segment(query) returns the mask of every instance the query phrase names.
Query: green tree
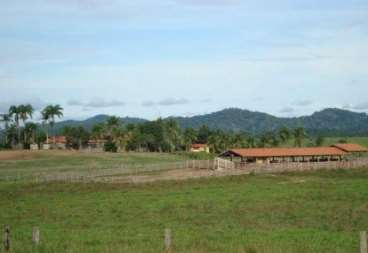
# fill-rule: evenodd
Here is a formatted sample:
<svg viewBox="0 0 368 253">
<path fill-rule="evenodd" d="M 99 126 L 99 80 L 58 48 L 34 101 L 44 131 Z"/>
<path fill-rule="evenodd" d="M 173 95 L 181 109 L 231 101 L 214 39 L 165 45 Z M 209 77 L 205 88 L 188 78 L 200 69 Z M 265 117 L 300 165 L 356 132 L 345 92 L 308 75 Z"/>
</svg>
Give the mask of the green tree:
<svg viewBox="0 0 368 253">
<path fill-rule="evenodd" d="M 197 139 L 199 143 L 205 144 L 208 143 L 209 139 L 209 137 L 211 134 L 211 132 L 207 125 L 203 125 L 199 128 L 198 132 L 198 136 Z"/>
<path fill-rule="evenodd" d="M 20 105 L 18 106 L 19 114 L 19 119 L 22 120 L 24 127 L 26 124 L 26 122 L 28 118 L 32 118 L 34 110 L 32 106 L 33 105 L 28 104 L 26 105 Z M 27 143 L 26 137 L 25 133 L 27 132 L 25 131 L 24 130 L 23 141 L 25 143 Z"/>
<path fill-rule="evenodd" d="M 301 147 L 305 138 L 307 137 L 306 133 L 304 128 L 300 127 L 295 129 L 294 128 L 293 134 L 295 143 L 293 144 L 297 147 Z"/>
<path fill-rule="evenodd" d="M 91 132 L 91 137 L 96 140 L 101 140 L 105 138 L 105 124 L 103 123 L 99 123 L 94 125 L 93 126 Z"/>
<path fill-rule="evenodd" d="M 178 150 L 182 144 L 182 139 L 181 130 L 177 122 L 178 121 L 172 120 L 174 119 L 170 119 L 165 122 L 165 135 L 166 135 L 169 146 L 170 153 L 171 152 Z"/>
<path fill-rule="evenodd" d="M 8 114 L 2 114 L 0 120 L 0 122 L 3 122 L 4 126 L 4 144 L 5 146 L 9 144 L 8 141 L 8 134 L 7 136 L 6 132 L 9 127 L 9 124 L 12 120 L 10 115 Z"/>
<path fill-rule="evenodd" d="M 185 128 L 183 135 L 185 147 L 188 152 L 192 144 L 194 144 L 197 140 L 197 133 L 195 129 L 191 128 L 187 128 L 186 130 Z"/>
<path fill-rule="evenodd" d="M 320 147 L 321 145 L 322 147 L 325 141 L 324 137 L 322 136 L 318 136 L 315 141 L 315 146 Z"/>
<path fill-rule="evenodd" d="M 67 145 L 67 146 L 72 148 L 75 149 L 80 149 L 88 143 L 90 136 L 90 134 L 86 129 L 81 126 L 75 127 L 65 126 L 62 131 L 64 136 L 66 137 Z"/>
<path fill-rule="evenodd" d="M 52 129 L 55 123 L 55 119 L 56 117 L 61 118 L 63 115 L 63 108 L 59 105 L 48 105 L 43 109 L 41 113 L 42 115 L 42 119 L 46 126 L 46 141 L 48 145 L 49 136 L 48 127 L 49 126 L 51 126 Z M 55 143 L 55 138 L 54 141 Z"/>
<path fill-rule="evenodd" d="M 287 127 L 283 127 L 279 129 L 278 134 L 279 137 L 282 143 L 284 144 L 288 142 L 291 136 L 290 131 Z"/>
<path fill-rule="evenodd" d="M 9 107 L 9 113 L 8 113 L 10 117 L 14 120 L 16 128 L 17 136 L 16 141 L 15 138 L 12 138 L 13 142 L 13 144 L 15 144 L 15 140 L 18 144 L 20 140 L 20 114 L 21 114 L 19 106 L 13 105 Z"/>
<path fill-rule="evenodd" d="M 29 145 L 30 144 L 35 143 L 36 139 L 35 135 L 36 133 L 37 128 L 37 124 L 36 124 L 32 122 L 29 122 L 25 124 L 24 131 L 24 141 L 25 145 Z"/>
</svg>

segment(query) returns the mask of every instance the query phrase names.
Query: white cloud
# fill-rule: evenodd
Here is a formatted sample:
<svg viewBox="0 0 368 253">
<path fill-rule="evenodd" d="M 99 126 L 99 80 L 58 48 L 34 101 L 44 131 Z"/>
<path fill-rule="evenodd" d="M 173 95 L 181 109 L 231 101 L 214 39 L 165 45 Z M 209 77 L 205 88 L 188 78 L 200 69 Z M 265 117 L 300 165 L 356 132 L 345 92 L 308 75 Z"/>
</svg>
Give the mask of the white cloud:
<svg viewBox="0 0 368 253">
<path fill-rule="evenodd" d="M 294 112 L 295 111 L 294 108 L 290 107 L 286 107 L 282 108 L 279 112 L 285 114 L 289 114 Z"/>
<path fill-rule="evenodd" d="M 84 107 L 85 110 L 89 110 L 92 108 L 99 108 L 118 107 L 125 106 L 125 103 L 121 101 L 112 99 L 112 100 L 105 99 L 96 97 L 96 98 L 91 99 L 89 102 L 83 102 L 75 99 L 71 99 L 66 103 L 70 106 L 75 106 Z"/>
<path fill-rule="evenodd" d="M 311 100 L 306 99 L 302 99 L 300 100 L 296 100 L 293 104 L 297 106 L 304 107 L 309 106 L 313 104 L 313 101 Z"/>
<path fill-rule="evenodd" d="M 158 102 L 158 105 L 165 106 L 184 105 L 190 103 L 188 102 L 190 101 L 184 98 L 166 98 Z"/>
</svg>

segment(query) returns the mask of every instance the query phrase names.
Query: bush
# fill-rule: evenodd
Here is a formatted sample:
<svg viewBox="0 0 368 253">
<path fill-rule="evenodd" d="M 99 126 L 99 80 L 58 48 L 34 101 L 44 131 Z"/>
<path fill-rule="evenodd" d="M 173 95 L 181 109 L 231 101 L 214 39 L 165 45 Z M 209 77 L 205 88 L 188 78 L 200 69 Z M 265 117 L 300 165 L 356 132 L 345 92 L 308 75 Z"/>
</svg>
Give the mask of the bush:
<svg viewBox="0 0 368 253">
<path fill-rule="evenodd" d="M 116 153 L 118 149 L 116 145 L 114 145 L 116 144 L 110 141 L 109 141 L 105 143 L 104 147 L 104 151 L 107 152 L 111 152 Z"/>
</svg>

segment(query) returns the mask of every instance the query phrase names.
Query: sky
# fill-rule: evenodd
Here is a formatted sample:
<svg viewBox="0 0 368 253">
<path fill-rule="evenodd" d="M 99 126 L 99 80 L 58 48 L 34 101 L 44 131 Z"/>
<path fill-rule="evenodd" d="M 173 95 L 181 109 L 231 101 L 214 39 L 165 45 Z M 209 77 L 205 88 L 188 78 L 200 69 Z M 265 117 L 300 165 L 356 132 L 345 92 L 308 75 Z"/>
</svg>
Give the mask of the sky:
<svg viewBox="0 0 368 253">
<path fill-rule="evenodd" d="M 47 104 L 60 104 L 64 109 L 65 119 L 83 119 L 98 114 L 138 117 L 149 119 L 170 116 L 189 116 L 208 113 L 232 107 L 265 112 L 284 117 L 306 115 L 328 107 L 341 108 L 359 112 L 368 112 L 368 0 L 281 0 L 275 1 L 261 0 L 31 0 L 0 1 L 0 112 L 5 112 L 11 104 L 31 103 L 39 111 Z"/>
</svg>

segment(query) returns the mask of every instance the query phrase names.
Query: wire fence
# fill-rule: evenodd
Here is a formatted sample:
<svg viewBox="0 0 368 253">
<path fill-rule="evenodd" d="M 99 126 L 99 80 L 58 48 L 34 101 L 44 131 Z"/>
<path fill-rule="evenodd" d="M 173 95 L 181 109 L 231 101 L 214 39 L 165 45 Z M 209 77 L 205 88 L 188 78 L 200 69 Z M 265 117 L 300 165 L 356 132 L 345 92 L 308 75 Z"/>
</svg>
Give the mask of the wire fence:
<svg viewBox="0 0 368 253">
<path fill-rule="evenodd" d="M 124 164 L 110 168 L 92 167 L 83 170 L 69 171 L 55 171 L 49 170 L 44 172 L 26 173 L 16 172 L 12 174 L 0 176 L 0 181 L 15 182 L 21 181 L 38 183 L 53 182 L 113 182 L 120 181 L 135 182 L 138 177 L 151 176 L 156 180 L 160 180 L 160 177 L 164 178 L 163 173 L 166 171 L 180 171 L 185 172 L 175 176 L 174 179 L 189 178 L 206 177 L 211 176 L 238 175 L 254 173 L 254 174 L 275 173 L 320 170 L 349 169 L 368 167 L 368 158 L 358 158 L 353 160 L 345 161 L 311 162 L 296 162 L 274 163 L 262 163 L 264 164 L 234 162 L 219 158 L 212 160 L 192 160 L 173 162 L 150 164 Z"/>
</svg>

